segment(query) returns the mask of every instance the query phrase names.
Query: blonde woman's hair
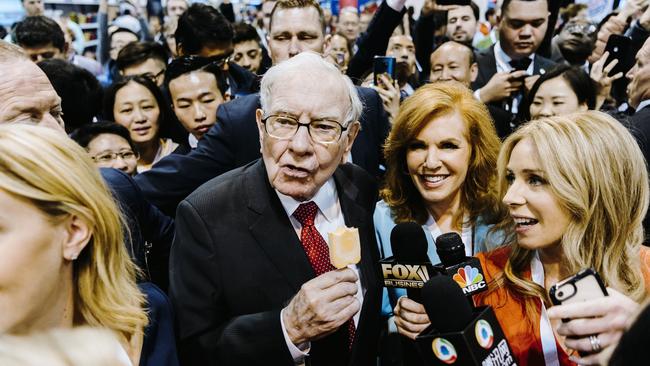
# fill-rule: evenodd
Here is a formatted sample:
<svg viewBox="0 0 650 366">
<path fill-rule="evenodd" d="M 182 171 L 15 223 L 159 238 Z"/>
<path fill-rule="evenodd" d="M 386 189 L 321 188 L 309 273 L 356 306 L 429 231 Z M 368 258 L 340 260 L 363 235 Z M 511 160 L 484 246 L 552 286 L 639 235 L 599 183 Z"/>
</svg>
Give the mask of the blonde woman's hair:
<svg viewBox="0 0 650 366">
<path fill-rule="evenodd" d="M 73 273 L 75 304 L 74 324 L 110 328 L 129 342 L 135 334 L 140 334 L 147 323 L 147 316 L 144 310 L 145 299 L 135 283 L 136 268 L 128 256 L 123 239 L 123 219 L 112 196 L 91 159 L 81 147 L 62 133 L 43 127 L 16 124 L 0 125 L 0 190 L 29 201 L 55 223 L 73 215 L 84 221 L 89 227 L 92 233 L 91 239 L 75 261 Z"/>
<path fill-rule="evenodd" d="M 106 329 L 86 327 L 80 327 L 71 329 L 56 329 L 34 334 L 20 336 L 6 335 L 0 335 L 0 364 L 4 366 L 85 366 L 89 365 L 98 366 L 115 366 L 120 365 L 118 357 L 120 344 L 114 333 Z"/>
<path fill-rule="evenodd" d="M 507 214 L 497 196 L 495 187 L 496 181 L 496 164 L 500 143 L 490 115 L 484 104 L 476 100 L 469 89 L 456 82 L 440 82 L 421 87 L 403 103 L 384 147 L 384 155 L 387 168 L 384 187 L 381 191 L 381 196 L 389 206 L 395 222 L 414 221 L 424 225 L 429 214 L 421 196 L 408 174 L 406 156 L 410 145 L 418 135 L 433 119 L 458 113 L 465 123 L 467 134 L 466 138 L 471 150 L 467 175 L 462 186 L 461 209 L 454 219 L 453 224 L 459 227 L 465 214 L 469 214 L 469 224 L 475 224 L 476 219 L 481 216 L 488 221 L 497 221 Z"/>
<path fill-rule="evenodd" d="M 537 160 L 541 166 L 551 191 L 565 211 L 570 215 L 570 222 L 561 240 L 561 245 L 571 274 L 590 266 L 600 274 L 606 285 L 614 288 L 637 301 L 644 299 L 646 292 L 639 261 L 640 249 L 644 237 L 642 222 L 645 216 L 649 200 L 648 176 L 643 155 L 634 138 L 619 122 L 606 114 L 594 110 L 565 116 L 558 116 L 535 120 L 523 126 L 506 139 L 498 159 L 499 189 L 500 198 L 505 196 L 508 186 L 506 181 L 507 165 L 515 145 L 524 139 L 531 141 L 538 154 Z M 514 238 L 511 252 L 504 271 L 504 276 L 496 280 L 521 298 L 539 297 L 551 306 L 545 289 L 522 276 L 523 272 L 529 269 L 534 252 L 517 245 Z M 495 229 L 510 229 L 511 235 L 513 224 L 511 219 L 498 225 Z M 527 311 L 532 311 L 528 300 Z"/>
</svg>

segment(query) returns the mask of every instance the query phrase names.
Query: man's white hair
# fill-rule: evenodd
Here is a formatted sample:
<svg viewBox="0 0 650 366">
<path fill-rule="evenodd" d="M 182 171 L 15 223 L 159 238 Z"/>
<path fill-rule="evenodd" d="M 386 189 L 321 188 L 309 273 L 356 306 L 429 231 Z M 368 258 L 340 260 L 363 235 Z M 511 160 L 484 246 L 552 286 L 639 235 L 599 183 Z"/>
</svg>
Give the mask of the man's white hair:
<svg viewBox="0 0 650 366">
<path fill-rule="evenodd" d="M 310 77 L 312 87 L 326 95 L 332 91 L 320 88 L 324 84 L 317 81 L 327 78 L 327 80 L 340 80 L 344 85 L 348 95 L 346 99 L 350 101 L 350 104 L 344 118 L 341 122 L 343 126 L 347 126 L 351 123 L 359 120 L 363 107 L 355 86 L 349 78 L 341 73 L 334 65 L 324 60 L 321 55 L 310 51 L 306 51 L 297 55 L 270 68 L 265 74 L 261 82 L 260 95 L 262 109 L 265 113 L 269 112 L 272 96 L 272 90 L 276 84 L 281 85 L 287 80 L 293 79 L 299 74 Z"/>
</svg>

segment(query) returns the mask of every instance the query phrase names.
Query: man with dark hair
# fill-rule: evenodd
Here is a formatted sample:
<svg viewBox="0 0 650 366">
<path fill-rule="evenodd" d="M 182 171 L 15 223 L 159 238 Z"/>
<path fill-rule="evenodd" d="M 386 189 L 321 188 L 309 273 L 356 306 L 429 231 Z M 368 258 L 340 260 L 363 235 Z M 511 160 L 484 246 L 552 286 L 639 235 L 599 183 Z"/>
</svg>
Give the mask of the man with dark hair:
<svg viewBox="0 0 650 366">
<path fill-rule="evenodd" d="M 517 113 L 522 94 L 525 78 L 543 73 L 555 63 L 536 54 L 544 38 L 548 26 L 549 10 L 547 0 L 504 0 L 499 25 L 499 41 L 491 47 L 477 55 L 477 61 L 479 68 L 479 74 L 472 86 L 478 99 L 487 104 L 489 103 L 510 113 L 513 117 Z"/>
<path fill-rule="evenodd" d="M 187 10 L 189 5 L 187 0 L 167 0 L 165 10 L 166 15 L 170 18 L 177 18 Z"/>
<path fill-rule="evenodd" d="M 558 63 L 565 62 L 570 65 L 577 66 L 584 66 L 586 71 L 588 68 L 587 59 L 591 54 L 595 46 L 597 27 L 588 20 L 581 18 L 575 18 L 568 21 L 557 36 L 552 39 L 551 47 L 553 60 Z"/>
<path fill-rule="evenodd" d="M 45 59 L 55 58 L 64 59 L 68 49 L 62 29 L 55 21 L 42 15 L 36 16 L 28 16 L 16 25 L 13 36 L 16 44 L 20 45 L 34 62 L 38 62 Z"/>
<path fill-rule="evenodd" d="M 255 75 L 229 60 L 233 53 L 233 41 L 234 33 L 232 25 L 217 9 L 209 5 L 194 3 L 178 18 L 178 24 L 175 34 L 178 56 L 195 55 L 212 58 L 214 62 L 220 66 L 224 72 L 228 73 L 229 90 L 228 94 L 234 96 L 246 95 L 257 91 L 258 87 Z"/>
<path fill-rule="evenodd" d="M 255 111 L 261 106 L 259 96 L 255 94 L 235 99 L 220 106 L 217 113 L 218 122 L 212 128 L 199 142 L 198 147 L 186 156 L 176 155 L 163 158 L 151 171 L 137 175 L 136 179 L 150 201 L 170 213 L 174 212 L 179 202 L 200 185 L 214 177 L 255 160 L 260 156 L 259 132 L 252 122 L 255 118 Z M 323 52 L 325 43 L 323 11 L 315 0 L 279 0 L 274 8 L 270 21 L 269 45 L 271 60 L 276 65 L 304 51 Z M 346 161 L 350 161 L 362 167 L 372 175 L 377 177 L 381 175 L 380 167 L 382 146 L 390 128 L 388 120 L 377 92 L 364 88 L 356 89 L 364 105 L 360 120 L 362 128 L 352 147 L 351 154 L 346 155 Z"/>
<path fill-rule="evenodd" d="M 233 41 L 234 46 L 233 61 L 242 67 L 255 74 L 262 74 L 265 69 L 269 67 L 269 63 L 262 67 L 263 61 L 271 61 L 264 52 L 260 44 L 260 38 L 256 30 L 252 25 L 243 22 L 235 24 L 234 29 L 235 33 Z"/>
<path fill-rule="evenodd" d="M 223 71 L 208 58 L 185 56 L 174 59 L 169 65 L 165 77 L 165 88 L 168 92 L 174 113 L 181 124 L 189 134 L 188 141 L 191 148 L 196 148 L 198 142 L 217 121 L 217 108 L 223 103 L 228 100 L 225 93 L 228 87 Z"/>
<path fill-rule="evenodd" d="M 44 1 L 42 0 L 22 0 L 21 3 L 23 7 L 25 10 L 27 16 L 33 16 L 42 15 L 44 12 Z"/>
<path fill-rule="evenodd" d="M 50 81 L 56 92 L 61 98 L 62 111 L 66 122 L 65 127 L 67 134 L 84 125 L 91 124 L 101 109 L 102 91 L 101 86 L 95 77 L 88 71 L 63 60 L 57 59 L 52 59 L 39 62 L 38 66 L 43 70 Z"/>
<path fill-rule="evenodd" d="M 154 42 L 133 42 L 126 45 L 118 54 L 116 61 L 117 66 L 123 76 L 142 75 L 147 77 L 154 81 L 159 87 L 163 84 L 166 67 L 169 56 L 165 47 L 158 43 Z"/>
<path fill-rule="evenodd" d="M 470 5 L 457 7 L 448 11 L 447 16 L 447 22 L 446 35 L 451 40 L 471 46 L 477 30 L 479 15 L 479 8 L 474 2 L 470 2 Z"/>
</svg>

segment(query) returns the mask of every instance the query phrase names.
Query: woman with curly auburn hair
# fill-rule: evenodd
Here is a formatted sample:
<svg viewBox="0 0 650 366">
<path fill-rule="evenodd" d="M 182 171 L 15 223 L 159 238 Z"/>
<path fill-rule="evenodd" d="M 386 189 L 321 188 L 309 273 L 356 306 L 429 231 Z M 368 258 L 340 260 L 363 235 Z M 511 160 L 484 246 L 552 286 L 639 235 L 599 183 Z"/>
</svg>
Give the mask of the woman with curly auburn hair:
<svg viewBox="0 0 650 366">
<path fill-rule="evenodd" d="M 386 143 L 384 151 L 387 168 L 384 187 L 381 192 L 382 201 L 377 204 L 374 216 L 376 232 L 382 257 L 392 256 L 390 233 L 396 223 L 413 221 L 423 226 L 429 243 L 428 254 L 432 263 L 440 263 L 433 241 L 439 235 L 449 232 L 458 232 L 461 236 L 468 256 L 498 245 L 498 235 L 488 238 L 488 228 L 507 213 L 497 198 L 494 185 L 496 176 L 496 163 L 500 142 L 486 107 L 474 98 L 470 90 L 455 82 L 446 82 L 426 85 L 420 88 L 403 103 Z M 383 313 L 390 316 L 392 306 L 398 303 L 395 313 L 404 307 L 413 311 L 424 313 L 424 307 L 408 299 L 397 300 L 405 291 L 391 289 L 389 296 L 384 298 Z M 399 331 L 413 339 L 423 328 L 421 324 L 403 323 Z"/>
<path fill-rule="evenodd" d="M 145 297 L 135 284 L 136 270 L 125 249 L 122 229 L 123 221 L 115 202 L 91 159 L 80 146 L 60 132 L 41 127 L 26 125 L 0 125 L 0 244 L 0 333 L 21 334 L 57 327 L 67 328 L 84 325 L 106 328 L 114 332 L 121 342 L 120 357 L 133 365 L 138 365 L 142 349 L 144 328 L 148 322 L 145 306 Z"/>
</svg>

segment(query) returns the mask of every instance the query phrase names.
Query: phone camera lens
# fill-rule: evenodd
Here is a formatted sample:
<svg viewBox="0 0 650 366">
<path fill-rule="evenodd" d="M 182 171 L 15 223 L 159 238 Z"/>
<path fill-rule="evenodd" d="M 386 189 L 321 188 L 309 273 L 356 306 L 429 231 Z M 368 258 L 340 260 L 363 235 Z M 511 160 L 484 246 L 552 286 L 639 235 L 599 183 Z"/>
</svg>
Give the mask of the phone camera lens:
<svg viewBox="0 0 650 366">
<path fill-rule="evenodd" d="M 557 294 L 557 296 L 561 298 L 561 296 L 562 298 L 564 294 L 563 291 L 559 291 Z"/>
</svg>

